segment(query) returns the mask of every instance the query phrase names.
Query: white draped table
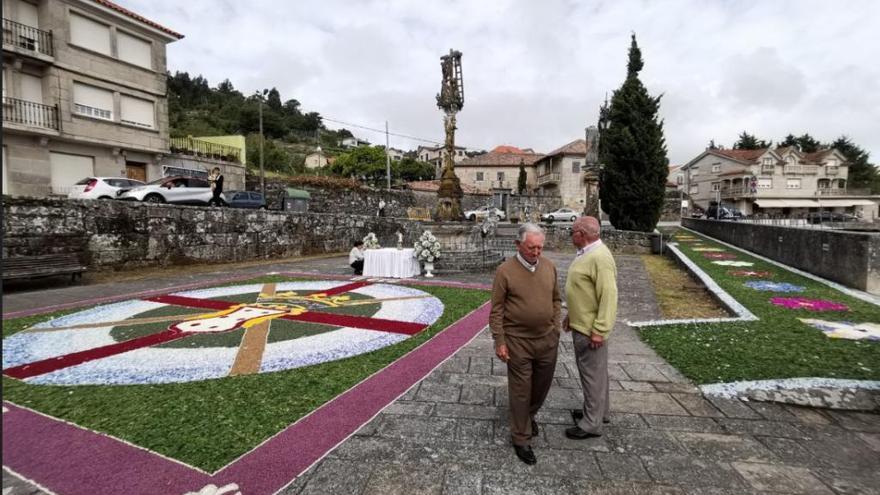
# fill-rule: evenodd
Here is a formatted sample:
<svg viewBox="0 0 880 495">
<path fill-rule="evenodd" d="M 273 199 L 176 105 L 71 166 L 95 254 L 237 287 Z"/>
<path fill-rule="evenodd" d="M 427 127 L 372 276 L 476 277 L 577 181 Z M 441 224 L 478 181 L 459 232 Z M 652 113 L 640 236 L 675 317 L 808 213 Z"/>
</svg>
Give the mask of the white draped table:
<svg viewBox="0 0 880 495">
<path fill-rule="evenodd" d="M 414 249 L 410 248 L 403 249 L 389 248 L 383 248 L 381 249 L 369 249 L 365 251 L 363 275 L 368 276 L 398 278 L 408 278 L 420 275 L 421 269 L 419 262 L 414 257 Z"/>
</svg>

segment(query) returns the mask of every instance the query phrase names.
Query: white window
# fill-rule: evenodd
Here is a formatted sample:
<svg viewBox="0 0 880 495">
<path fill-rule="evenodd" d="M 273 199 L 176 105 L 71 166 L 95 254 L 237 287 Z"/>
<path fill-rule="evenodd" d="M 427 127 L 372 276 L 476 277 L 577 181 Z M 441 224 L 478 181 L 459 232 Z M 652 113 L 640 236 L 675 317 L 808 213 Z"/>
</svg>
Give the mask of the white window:
<svg viewBox="0 0 880 495">
<path fill-rule="evenodd" d="M 801 189 L 801 179 L 799 178 L 791 178 L 786 180 L 786 188 L 789 189 Z"/>
<path fill-rule="evenodd" d="M 762 160 L 762 165 L 767 165 L 771 166 L 774 165 L 774 159 L 771 157 L 764 157 Z"/>
<path fill-rule="evenodd" d="M 684 178 L 682 174 L 678 174 L 676 177 L 676 184 L 678 185 L 682 185 L 684 182 Z"/>
<path fill-rule="evenodd" d="M 484 172 L 476 172 L 476 181 L 481 182 L 484 180 Z"/>
<path fill-rule="evenodd" d="M 19 1 L 17 7 L 17 22 L 35 28 L 39 28 L 38 19 L 38 11 L 37 6 L 31 3 L 23 1 Z"/>
<path fill-rule="evenodd" d="M 20 99 L 31 102 L 43 104 L 42 79 L 39 77 L 24 73 L 20 73 L 20 78 L 21 88 Z"/>
<path fill-rule="evenodd" d="M 152 43 L 117 30 L 117 50 L 119 59 L 145 68 L 152 69 Z"/>
<path fill-rule="evenodd" d="M 772 178 L 759 178 L 757 184 L 757 188 L 760 189 L 772 189 Z"/>
<path fill-rule="evenodd" d="M 721 165 L 719 164 L 713 164 L 712 167 L 712 172 L 715 173 L 720 172 L 721 168 Z"/>
<path fill-rule="evenodd" d="M 580 163 L 579 161 L 573 161 L 572 164 L 572 173 L 579 173 L 581 168 Z"/>
<path fill-rule="evenodd" d="M 712 182 L 711 185 L 711 191 L 715 192 L 716 191 L 720 191 L 720 187 L 721 183 L 719 182 Z"/>
<path fill-rule="evenodd" d="M 498 173 L 497 171 L 497 180 L 502 181 L 503 181 L 505 177 L 505 173 L 503 171 L 499 171 Z"/>
<path fill-rule="evenodd" d="M 692 184 L 690 187 L 689 195 L 690 194 L 695 194 L 699 193 L 699 184 Z"/>
<path fill-rule="evenodd" d="M 154 104 L 150 101 L 123 95 L 121 98 L 121 122 L 147 128 L 154 128 Z"/>
<path fill-rule="evenodd" d="M 110 91 L 87 85 L 80 83 L 74 83 L 74 112 L 78 114 L 108 120 L 113 120 L 113 93 Z"/>
<path fill-rule="evenodd" d="M 94 158 L 90 156 L 73 155 L 62 153 L 50 152 L 50 164 L 51 176 L 50 181 L 53 194 L 67 194 L 72 186 L 84 178 L 94 175 Z"/>
<path fill-rule="evenodd" d="M 111 55 L 110 31 L 110 27 L 75 13 L 70 13 L 70 39 L 71 43 L 106 55 Z"/>
</svg>

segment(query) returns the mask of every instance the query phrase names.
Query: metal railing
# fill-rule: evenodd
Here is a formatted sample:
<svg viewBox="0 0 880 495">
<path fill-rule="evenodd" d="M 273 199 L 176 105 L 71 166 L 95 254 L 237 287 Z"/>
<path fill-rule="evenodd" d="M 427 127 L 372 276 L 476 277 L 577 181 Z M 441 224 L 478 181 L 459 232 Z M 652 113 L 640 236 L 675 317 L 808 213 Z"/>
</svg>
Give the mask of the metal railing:
<svg viewBox="0 0 880 495">
<path fill-rule="evenodd" d="M 170 138 L 170 149 L 172 153 L 191 154 L 198 156 L 233 162 L 237 163 L 241 163 L 240 154 L 240 148 L 233 146 L 214 143 L 190 137 L 185 137 L 181 138 Z"/>
<path fill-rule="evenodd" d="M 560 179 L 560 173 L 549 173 L 547 174 L 541 175 L 537 177 L 537 185 L 539 186 L 552 183 L 559 183 Z"/>
<path fill-rule="evenodd" d="M 814 175 L 818 173 L 818 166 L 814 165 L 785 165 L 783 171 L 784 175 Z"/>
<path fill-rule="evenodd" d="M 752 196 L 751 188 L 747 186 L 737 186 L 733 187 L 721 188 L 721 196 L 724 198 L 737 197 Z"/>
<path fill-rule="evenodd" d="M 3 97 L 3 121 L 33 127 L 56 130 L 60 130 L 59 114 L 57 105 L 51 106 L 10 97 Z"/>
<path fill-rule="evenodd" d="M 51 31 L 45 31 L 23 24 L 19 23 L 7 18 L 3 18 L 3 43 L 12 45 L 23 48 L 30 51 L 38 52 L 51 57 L 54 56 L 53 37 Z"/>
<path fill-rule="evenodd" d="M 820 188 L 816 190 L 815 195 L 818 196 L 854 196 L 871 195 L 871 190 L 867 188 L 847 188 Z"/>
</svg>

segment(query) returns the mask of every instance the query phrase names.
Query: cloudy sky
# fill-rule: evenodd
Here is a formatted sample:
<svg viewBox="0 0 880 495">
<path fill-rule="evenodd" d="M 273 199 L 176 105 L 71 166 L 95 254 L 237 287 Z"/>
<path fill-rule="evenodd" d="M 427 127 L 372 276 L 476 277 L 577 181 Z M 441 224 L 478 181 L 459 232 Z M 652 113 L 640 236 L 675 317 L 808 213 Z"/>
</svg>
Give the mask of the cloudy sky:
<svg viewBox="0 0 880 495">
<path fill-rule="evenodd" d="M 662 94 L 661 111 L 671 163 L 684 163 L 701 152 L 710 139 L 730 147 L 742 130 L 776 141 L 790 133 L 808 133 L 825 142 L 844 134 L 871 152 L 874 163 L 880 160 L 880 1 L 704 1 L 421 0 L 354 1 L 118 0 L 120 4 L 187 36 L 168 46 L 168 70 L 204 75 L 213 86 L 228 77 L 245 95 L 265 87 L 277 87 L 283 99 L 297 98 L 306 110 L 317 111 L 328 118 L 382 129 L 387 119 L 391 132 L 442 141 L 442 115 L 435 103 L 441 77 L 439 57 L 453 48 L 463 52 L 465 104 L 458 121 L 457 144 L 483 150 L 506 143 L 545 152 L 582 136 L 585 125 L 595 124 L 602 99 L 623 83 L 630 32 L 635 32 L 646 63 L 640 77 L 652 95 Z M 348 127 L 361 137 L 384 145 L 384 134 Z M 390 145 L 408 150 L 421 143 L 392 136 Z"/>
</svg>

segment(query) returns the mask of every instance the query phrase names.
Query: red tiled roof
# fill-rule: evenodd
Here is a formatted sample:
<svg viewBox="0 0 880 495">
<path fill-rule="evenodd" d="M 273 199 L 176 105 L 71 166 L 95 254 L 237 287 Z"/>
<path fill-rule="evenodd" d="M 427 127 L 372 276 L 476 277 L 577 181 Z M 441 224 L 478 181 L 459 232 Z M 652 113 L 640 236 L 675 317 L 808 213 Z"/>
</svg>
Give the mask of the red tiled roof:
<svg viewBox="0 0 880 495">
<path fill-rule="evenodd" d="M 513 146 L 507 145 L 499 145 L 489 153 L 497 153 L 518 154 L 522 154 L 527 153 L 519 148 Z"/>
<path fill-rule="evenodd" d="M 817 163 L 822 161 L 825 157 L 833 151 L 833 149 L 824 149 L 812 153 L 808 153 L 804 154 L 804 158 L 808 161 Z"/>
<path fill-rule="evenodd" d="M 765 153 L 770 148 L 764 148 L 762 149 L 751 150 L 741 149 L 720 149 L 712 150 L 712 152 L 733 159 L 743 161 L 752 162 Z"/>
<path fill-rule="evenodd" d="M 577 139 L 569 143 L 546 154 L 546 156 L 550 157 L 558 155 L 585 155 L 587 151 L 587 145 L 585 139 Z"/>
<path fill-rule="evenodd" d="M 436 192 L 439 188 L 440 184 L 440 180 L 427 180 L 425 181 L 412 181 L 407 183 L 408 188 L 413 191 Z M 468 194 L 483 193 L 487 191 L 479 189 L 469 184 L 460 183 L 463 192 Z"/>
<path fill-rule="evenodd" d="M 524 166 L 531 166 L 545 155 L 524 153 L 518 154 L 513 153 L 497 152 L 494 150 L 488 153 L 468 158 L 455 165 L 457 167 L 467 167 L 471 166 L 480 167 L 503 166 L 509 167 L 512 166 L 518 166 L 522 160 Z"/>
<path fill-rule="evenodd" d="M 177 39 L 181 39 L 185 36 L 161 25 L 142 16 L 116 4 L 108 0 L 92 0 L 96 3 L 103 6 L 123 14 L 177 38 Z"/>
</svg>

